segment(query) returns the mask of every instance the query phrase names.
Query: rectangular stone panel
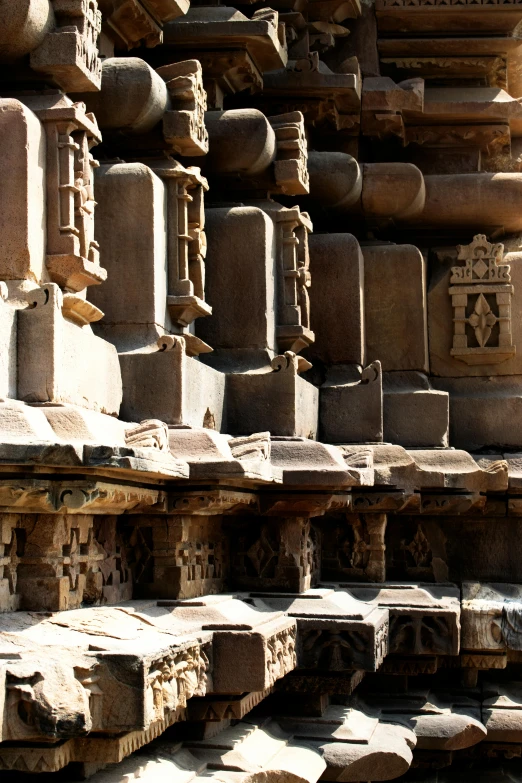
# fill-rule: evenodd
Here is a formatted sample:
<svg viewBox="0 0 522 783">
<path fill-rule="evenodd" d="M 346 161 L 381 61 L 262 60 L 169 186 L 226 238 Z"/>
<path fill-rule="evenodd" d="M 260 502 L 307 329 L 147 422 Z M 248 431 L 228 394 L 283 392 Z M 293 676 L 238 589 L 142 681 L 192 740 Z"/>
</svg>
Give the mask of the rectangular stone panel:
<svg viewBox="0 0 522 783">
<path fill-rule="evenodd" d="M 0 232 L 2 239 L 0 250 L 0 280 L 25 279 L 40 282 L 45 279 L 45 255 L 46 209 L 45 186 L 45 135 L 42 125 L 33 112 L 15 99 L 1 99 L 0 104 L 0 138 L 2 145 L 2 154 L 0 162 Z"/>
<path fill-rule="evenodd" d="M 429 370 L 426 312 L 426 263 L 420 251 L 412 245 L 383 244 L 363 246 L 367 361 L 381 360 L 383 371 L 402 370 L 414 370 L 425 371 Z"/>
<path fill-rule="evenodd" d="M 364 307 L 364 261 L 358 241 L 350 234 L 313 234 L 309 236 L 310 259 L 310 271 L 312 278 L 312 285 L 310 290 L 311 327 L 315 335 L 315 342 L 309 349 L 309 357 L 321 360 L 326 364 L 351 363 L 365 365 Z"/>
</svg>

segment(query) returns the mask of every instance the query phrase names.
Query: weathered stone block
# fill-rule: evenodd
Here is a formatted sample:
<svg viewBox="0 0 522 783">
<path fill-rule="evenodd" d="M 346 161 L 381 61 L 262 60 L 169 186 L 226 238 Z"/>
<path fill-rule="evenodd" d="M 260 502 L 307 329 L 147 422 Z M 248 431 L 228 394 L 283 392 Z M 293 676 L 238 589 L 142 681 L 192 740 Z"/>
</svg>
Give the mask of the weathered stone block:
<svg viewBox="0 0 522 783">
<path fill-rule="evenodd" d="M 367 361 L 381 360 L 383 371 L 400 370 L 414 370 L 425 371 L 429 370 L 428 355 L 426 302 L 426 263 L 420 251 L 412 245 L 382 245 L 363 246 Z"/>
<path fill-rule="evenodd" d="M 323 440 L 332 443 L 381 442 L 383 437 L 383 399 L 381 366 L 378 360 L 361 371 L 358 366 L 340 365 L 329 368 L 326 381 L 320 388 L 320 435 Z"/>
<path fill-rule="evenodd" d="M 120 353 L 119 357 L 124 388 L 122 407 L 122 416 L 132 421 L 156 417 L 170 425 L 187 425 L 221 430 L 225 423 L 225 374 L 218 371 L 187 355 L 184 337 L 175 337 L 171 348 L 167 350 L 156 349 L 156 351 Z"/>
<path fill-rule="evenodd" d="M 420 373 L 412 372 L 392 372 L 384 374 L 383 383 L 383 400 L 384 440 L 407 447 L 433 446 L 444 447 L 448 445 L 449 414 L 449 394 L 433 389 L 427 377 Z"/>
<path fill-rule="evenodd" d="M 208 362 L 214 364 L 222 359 L 230 366 L 255 361 L 266 363 L 269 351 L 276 352 L 275 319 L 276 295 L 276 273 L 275 264 L 276 240 L 274 224 L 265 212 L 255 206 L 207 209 L 206 220 L 206 231 L 209 245 L 212 249 L 206 267 L 206 281 L 207 301 L 212 306 L 214 318 L 199 321 L 196 327 L 197 335 L 214 347 L 214 354 L 208 357 Z"/>
<path fill-rule="evenodd" d="M 364 293 L 364 260 L 358 241 L 350 234 L 312 234 L 309 239 L 310 251 L 310 270 L 312 278 L 312 285 L 310 291 L 311 327 L 315 334 L 315 342 L 309 349 L 308 355 L 312 359 L 318 359 L 327 364 L 365 364 Z M 337 291 L 342 291 L 342 296 L 335 295 Z"/>
<path fill-rule="evenodd" d="M 93 334 L 89 325 L 79 326 L 62 316 L 63 296 L 56 284 L 47 284 L 31 293 L 29 307 L 18 312 L 18 398 L 33 403 L 71 403 L 114 415 L 118 415 L 122 394 L 121 378 L 116 348 Z"/>
<path fill-rule="evenodd" d="M 231 537 L 231 582 L 236 589 L 269 591 L 278 590 L 285 592 L 298 593 L 308 589 L 313 585 L 319 576 L 320 556 L 320 539 L 318 531 L 312 526 L 309 520 L 299 517 L 282 519 L 272 518 L 247 519 L 246 524 L 238 518 L 238 522 L 230 520 L 233 525 L 230 531 Z"/>
<path fill-rule="evenodd" d="M 96 198 L 99 205 L 99 217 L 96 222 L 96 236 L 109 278 L 107 284 L 92 290 L 92 302 L 105 313 L 105 321 L 100 330 L 102 334 L 116 344 L 120 350 L 133 349 L 156 341 L 170 324 L 167 306 L 167 236 L 165 211 L 166 207 L 164 183 L 148 167 L 140 163 L 101 165 L 96 174 Z M 126 279 L 125 285 L 121 286 L 122 276 Z"/>
<path fill-rule="evenodd" d="M 277 372 L 259 373 L 228 373 L 227 378 L 227 416 L 228 430 L 233 434 L 241 435 L 269 429 L 274 436 L 298 436 L 308 438 L 315 438 L 317 434 L 319 395 L 318 389 L 295 373 L 290 365 Z"/>
</svg>

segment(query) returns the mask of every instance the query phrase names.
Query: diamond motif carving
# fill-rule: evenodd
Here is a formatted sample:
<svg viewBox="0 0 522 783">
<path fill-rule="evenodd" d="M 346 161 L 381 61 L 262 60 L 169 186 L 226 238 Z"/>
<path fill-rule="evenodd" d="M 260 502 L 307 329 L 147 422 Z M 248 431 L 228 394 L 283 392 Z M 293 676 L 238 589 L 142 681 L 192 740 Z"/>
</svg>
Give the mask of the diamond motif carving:
<svg viewBox="0 0 522 783">
<path fill-rule="evenodd" d="M 451 355 L 470 365 L 483 365 L 500 363 L 512 357 L 517 350 L 512 342 L 511 301 L 514 289 L 511 284 L 510 265 L 503 263 L 503 244 L 491 244 L 484 235 L 476 235 L 468 246 L 458 246 L 458 260 L 465 263 L 460 266 L 453 267 L 450 282 L 449 293 L 452 298 L 454 330 Z"/>
</svg>

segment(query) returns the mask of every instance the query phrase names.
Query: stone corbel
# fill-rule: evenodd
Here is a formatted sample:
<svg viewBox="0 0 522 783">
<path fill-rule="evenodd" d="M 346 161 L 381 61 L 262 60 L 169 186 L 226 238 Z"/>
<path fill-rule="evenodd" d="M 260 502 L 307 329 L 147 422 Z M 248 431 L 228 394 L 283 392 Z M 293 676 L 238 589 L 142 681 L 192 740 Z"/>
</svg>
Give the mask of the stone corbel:
<svg viewBox="0 0 522 783">
<path fill-rule="evenodd" d="M 102 63 L 98 56 L 97 43 L 102 24 L 102 15 L 98 8 L 97 0 L 53 0 L 53 8 L 58 27 L 47 34 L 40 46 L 31 53 L 30 63 L 33 70 L 50 75 L 65 92 L 84 91 L 98 91 L 101 87 L 101 77 Z"/>
<path fill-rule="evenodd" d="M 260 459 L 270 461 L 271 447 L 270 432 L 263 432 L 261 433 L 255 433 L 251 436 L 230 438 L 229 445 L 234 458 L 241 460 Z"/>
<path fill-rule="evenodd" d="M 354 73 L 334 73 L 324 62 L 319 59 L 318 52 L 309 52 L 307 56 L 289 60 L 286 68 L 263 73 L 264 93 L 274 107 L 284 107 L 288 110 L 302 110 L 307 126 L 314 125 L 342 130 L 349 135 L 358 135 L 360 125 L 360 75 L 358 71 Z"/>
<path fill-rule="evenodd" d="M 171 21 L 179 16 L 186 14 L 189 8 L 190 4 L 189 0 L 142 0 L 143 4 L 150 9 L 153 15 L 164 24 L 165 22 Z"/>
<path fill-rule="evenodd" d="M 304 124 L 304 118 L 301 112 L 297 111 L 270 117 L 268 120 L 275 132 L 276 140 L 276 159 L 274 163 L 274 175 L 277 187 L 272 193 L 281 193 L 291 195 L 305 195 L 309 193 L 309 179 L 307 167 L 308 155 Z"/>
<path fill-rule="evenodd" d="M 424 108 L 424 81 L 420 79 L 410 79 L 397 84 L 387 77 L 372 77 L 364 79 L 362 93 L 362 130 L 363 134 L 381 139 L 396 136 L 405 141 L 405 113 L 410 112 L 422 113 Z"/>
<path fill-rule="evenodd" d="M 208 134 L 205 126 L 204 115 L 207 108 L 206 93 L 203 86 L 203 77 L 201 64 L 196 60 L 189 60 L 164 66 L 158 69 L 157 73 L 165 80 L 171 103 L 171 107 L 165 114 L 163 120 L 163 133 L 164 137 L 174 151 L 184 156 L 197 156 L 206 155 L 208 151 Z"/>
<path fill-rule="evenodd" d="M 160 451 L 169 452 L 168 429 L 167 425 L 163 422 L 158 420 L 146 420 L 126 430 L 125 435 L 126 446 L 133 448 L 152 448 Z"/>
<path fill-rule="evenodd" d="M 274 372 L 292 372 L 295 376 L 312 368 L 312 364 L 305 359 L 304 357 L 298 356 L 292 351 L 286 351 L 284 354 L 275 356 L 271 362 L 271 367 Z"/>
<path fill-rule="evenodd" d="M 115 39 L 114 43 L 117 48 L 129 49 L 144 45 L 150 49 L 162 43 L 163 39 L 162 27 L 146 7 L 138 0 L 99 0 L 100 8 L 103 14 L 104 26 L 110 38 Z"/>
</svg>

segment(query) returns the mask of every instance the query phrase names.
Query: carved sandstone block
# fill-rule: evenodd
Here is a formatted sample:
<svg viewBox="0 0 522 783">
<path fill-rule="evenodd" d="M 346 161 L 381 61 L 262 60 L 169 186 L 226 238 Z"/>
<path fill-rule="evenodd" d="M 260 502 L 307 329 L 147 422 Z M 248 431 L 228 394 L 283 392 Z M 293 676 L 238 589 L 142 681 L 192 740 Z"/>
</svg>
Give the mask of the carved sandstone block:
<svg viewBox="0 0 522 783">
<path fill-rule="evenodd" d="M 126 543 L 126 556 L 134 576 L 134 595 L 145 597 L 184 599 L 223 591 L 228 572 L 228 542 L 221 530 L 222 522 L 219 516 L 169 516 L 158 517 L 134 517 L 129 523 L 125 533 Z"/>
<path fill-rule="evenodd" d="M 357 669 L 376 671 L 382 663 L 388 652 L 388 612 L 384 609 L 377 609 L 354 599 L 350 593 L 329 589 L 311 589 L 299 595 L 269 594 L 253 594 L 254 605 L 259 608 L 266 607 L 283 612 L 297 619 L 297 667 L 308 672 L 344 672 Z"/>
<path fill-rule="evenodd" d="M 365 601 L 369 601 L 383 608 L 390 608 L 389 653 L 424 655 L 442 654 L 447 655 L 457 655 L 460 647 L 460 591 L 455 587 L 440 587 L 411 585 L 402 587 L 384 585 L 380 587 L 361 587 L 351 588 L 345 585 L 356 598 Z"/>
<path fill-rule="evenodd" d="M 320 549 L 318 534 L 309 521 L 298 517 L 283 519 L 268 517 L 268 518 L 246 519 L 242 525 L 240 518 L 234 520 L 231 532 L 231 581 L 238 589 L 277 590 L 288 592 L 300 592 L 307 589 L 314 583 L 318 576 Z"/>
<path fill-rule="evenodd" d="M 51 75 L 64 91 L 95 91 L 100 89 L 102 64 L 98 56 L 97 44 L 102 24 L 102 16 L 96 0 L 53 0 L 52 4 L 57 24 L 56 28 L 47 34 L 40 46 L 31 53 L 31 67 L 36 71 Z"/>
<path fill-rule="evenodd" d="M 386 576 L 385 553 L 385 534 L 387 519 L 386 514 L 346 514 L 348 515 L 325 519 L 321 525 L 323 546 L 322 547 L 321 576 L 323 580 L 342 581 L 351 579 L 355 581 L 385 581 Z"/>
</svg>

